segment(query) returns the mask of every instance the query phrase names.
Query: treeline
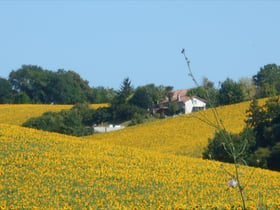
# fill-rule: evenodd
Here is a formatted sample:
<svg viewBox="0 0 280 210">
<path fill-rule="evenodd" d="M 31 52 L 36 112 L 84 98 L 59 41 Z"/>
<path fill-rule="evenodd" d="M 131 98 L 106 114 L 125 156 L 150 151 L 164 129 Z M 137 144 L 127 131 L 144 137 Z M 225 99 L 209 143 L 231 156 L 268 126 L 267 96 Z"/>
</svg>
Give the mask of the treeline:
<svg viewBox="0 0 280 210">
<path fill-rule="evenodd" d="M 201 97 L 205 96 L 209 101 L 212 108 L 218 105 L 223 105 L 236 103 L 248 100 L 252 100 L 250 107 L 247 111 L 246 125 L 242 132 L 234 134 L 222 129 L 218 129 L 210 140 L 203 153 L 203 158 L 217 160 L 225 162 L 236 163 L 237 159 L 239 164 L 243 164 L 280 171 L 280 84 L 280 67 L 275 64 L 269 64 L 261 68 L 259 72 L 251 78 L 241 79 L 237 82 L 234 81 L 228 78 L 222 83 L 219 89 L 215 89 L 210 81 L 204 80 L 203 86 L 193 89 L 192 94 L 200 95 Z M 258 105 L 257 98 L 263 98 L 266 97 L 270 97 L 263 106 Z"/>
<path fill-rule="evenodd" d="M 219 87 L 215 89 L 214 83 L 210 81 L 206 78 L 203 81 L 201 86 L 191 89 L 188 93 L 188 95 L 195 95 L 208 100 L 208 106 L 214 107 L 220 105 L 225 105 L 237 103 L 254 99 L 255 98 L 260 98 L 269 97 L 273 96 L 280 95 L 280 66 L 273 64 L 268 64 L 261 68 L 255 75 L 250 78 L 242 78 L 237 81 L 227 78 L 224 82 L 220 82 Z"/>
<path fill-rule="evenodd" d="M 90 87 L 88 82 L 80 77 L 80 75 L 73 71 L 68 71 L 61 69 L 56 71 L 46 70 L 38 66 L 28 65 L 24 65 L 17 70 L 13 70 L 9 75 L 8 79 L 0 78 L 0 103 L 27 104 L 25 103 L 48 104 L 66 104 L 89 103 L 110 103 L 117 98 L 118 91 L 111 88 L 106 88 L 101 86 L 95 87 Z M 274 96 L 280 94 L 280 66 L 273 64 L 268 64 L 261 68 L 257 73 L 250 78 L 242 78 L 237 81 L 228 78 L 224 81 L 220 83 L 218 87 L 215 87 L 214 83 L 205 78 L 200 87 L 193 88 L 188 92 L 188 96 L 195 95 L 208 100 L 208 105 L 213 106 L 232 104 L 237 103 L 255 98 L 260 98 Z M 145 108 L 152 108 L 151 105 L 165 97 L 173 93 L 173 86 L 157 86 L 149 84 L 142 87 L 134 88 L 131 84 L 130 97 L 134 96 L 133 101 Z M 146 96 L 146 91 L 153 95 L 152 99 Z M 154 100 L 152 102 L 148 100 Z"/>
<path fill-rule="evenodd" d="M 269 98 L 265 104 L 261 106 L 258 103 L 256 99 L 253 99 L 247 112 L 246 127 L 238 134 L 233 134 L 225 130 L 220 130 L 214 134 L 213 138 L 209 139 L 209 143 L 203 154 L 203 158 L 216 160 L 233 163 L 235 162 L 234 158 L 238 158 L 241 162 L 239 164 L 243 164 L 280 171 L 280 96 Z"/>
<path fill-rule="evenodd" d="M 66 71 L 62 69 L 55 71 L 45 70 L 38 66 L 30 65 L 24 65 L 19 69 L 11 72 L 8 79 L 0 78 L 0 103 L 29 104 L 65 104 L 88 103 L 103 103 L 110 102 L 117 92 L 111 88 L 97 87 L 90 87 L 88 82 L 80 77 L 80 75 L 73 71 Z"/>
<path fill-rule="evenodd" d="M 93 125 L 98 124 L 109 123 L 117 124 L 125 122 L 130 123 L 127 125 L 133 125 L 141 123 L 150 118 L 154 109 L 159 101 L 165 98 L 166 96 L 172 88 L 168 87 L 158 86 L 151 84 L 145 86 L 139 87 L 135 90 L 132 86 L 129 78 L 125 78 L 119 90 L 115 92 L 117 93 L 112 100 L 110 106 L 96 109 L 92 109 L 86 104 L 76 104 L 71 110 L 63 110 L 57 113 L 53 112 L 48 112 L 39 117 L 30 119 L 22 125 L 24 126 L 49 131 L 78 136 L 89 135 L 94 132 Z"/>
</svg>

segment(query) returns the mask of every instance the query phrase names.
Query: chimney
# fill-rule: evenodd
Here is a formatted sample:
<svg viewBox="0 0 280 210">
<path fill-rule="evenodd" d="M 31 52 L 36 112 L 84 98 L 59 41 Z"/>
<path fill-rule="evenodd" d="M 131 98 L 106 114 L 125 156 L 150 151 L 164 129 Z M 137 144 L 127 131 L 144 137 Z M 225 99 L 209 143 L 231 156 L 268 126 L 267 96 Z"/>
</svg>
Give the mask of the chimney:
<svg viewBox="0 0 280 210">
<path fill-rule="evenodd" d="M 177 96 L 177 100 L 180 101 L 181 100 L 180 95 L 179 93 Z"/>
</svg>

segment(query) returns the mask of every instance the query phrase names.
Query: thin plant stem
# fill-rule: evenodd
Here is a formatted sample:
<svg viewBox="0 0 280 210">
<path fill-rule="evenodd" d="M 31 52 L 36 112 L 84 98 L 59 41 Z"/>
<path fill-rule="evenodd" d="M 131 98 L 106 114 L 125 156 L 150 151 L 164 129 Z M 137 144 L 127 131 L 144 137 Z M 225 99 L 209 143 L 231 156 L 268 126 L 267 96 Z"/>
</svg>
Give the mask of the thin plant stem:
<svg viewBox="0 0 280 210">
<path fill-rule="evenodd" d="M 233 139 L 231 137 L 230 133 L 226 132 L 225 126 L 222 120 L 219 116 L 219 114 L 216 108 L 212 102 L 209 93 L 206 88 L 206 100 L 210 102 L 209 103 L 214 119 L 214 121 L 209 120 L 206 115 L 200 114 L 203 116 L 199 116 L 193 115 L 194 116 L 198 119 L 219 131 L 220 131 L 224 140 L 224 148 L 227 153 L 231 156 L 232 156 L 234 165 L 234 177 L 231 178 L 233 178 L 237 181 L 237 185 L 241 200 L 243 209 L 246 209 L 245 197 L 244 196 L 243 189 L 244 189 L 241 184 L 239 174 L 240 174 L 239 170 L 239 166 L 238 162 L 244 152 L 246 148 L 247 143 L 243 145 L 241 151 L 237 151 L 233 143 Z M 183 54 L 187 64 L 188 70 L 188 76 L 190 76 L 194 82 L 197 87 L 199 87 L 200 86 L 193 74 L 192 70 L 191 69 L 190 62 L 188 58 L 185 53 L 185 49 L 182 49 L 181 53 Z M 227 171 L 226 171 L 228 174 L 233 175 Z"/>
</svg>

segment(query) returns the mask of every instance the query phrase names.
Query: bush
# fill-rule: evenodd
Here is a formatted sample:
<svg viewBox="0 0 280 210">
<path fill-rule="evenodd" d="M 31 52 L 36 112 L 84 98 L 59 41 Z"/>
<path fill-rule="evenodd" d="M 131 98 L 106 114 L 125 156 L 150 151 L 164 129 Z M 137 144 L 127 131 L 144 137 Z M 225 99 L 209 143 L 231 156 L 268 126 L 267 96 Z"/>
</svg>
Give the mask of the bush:
<svg viewBox="0 0 280 210">
<path fill-rule="evenodd" d="M 277 143 L 272 147 L 270 155 L 267 159 L 267 165 L 269 169 L 274 170 L 280 170 L 280 142 Z"/>
<path fill-rule="evenodd" d="M 208 146 L 204 150 L 203 154 L 202 154 L 204 159 L 211 159 L 220 161 L 225 162 L 234 163 L 234 160 L 232 155 L 231 149 L 234 147 L 236 151 L 233 153 L 238 154 L 238 159 L 242 160 L 247 163 L 250 155 L 254 146 L 255 142 L 254 131 L 250 128 L 246 128 L 239 134 L 233 134 L 229 132 L 224 130 L 220 130 L 219 132 L 216 132 L 212 138 L 208 140 L 209 142 Z M 233 147 L 232 146 L 231 144 L 233 144 Z"/>
<path fill-rule="evenodd" d="M 78 105 L 69 110 L 63 110 L 57 113 L 55 112 L 46 112 L 41 116 L 36 118 L 32 118 L 22 124 L 24 126 L 52 132 L 56 132 L 76 136 L 82 136 L 89 135 L 93 133 L 93 129 L 87 125 L 90 123 L 90 117 L 91 111 L 87 105 Z"/>
<path fill-rule="evenodd" d="M 142 114 L 135 113 L 129 125 L 130 126 L 131 126 L 143 123 L 145 119 L 145 116 L 141 115 Z"/>
<path fill-rule="evenodd" d="M 203 158 L 213 158 L 211 159 L 227 162 L 233 162 L 232 156 L 231 158 L 228 152 L 231 145 L 224 140 L 231 139 L 229 142 L 234 144 L 234 148 L 238 151 L 242 151 L 242 160 L 248 164 L 254 166 L 271 169 L 272 170 L 280 170 L 280 97 L 272 97 L 263 106 L 259 106 L 256 100 L 253 100 L 248 111 L 248 119 L 246 120 L 247 126 L 240 134 L 229 134 L 225 131 L 221 131 L 214 135 L 213 139 L 209 140 L 209 144 L 203 153 Z M 241 150 L 240 145 L 244 145 L 243 139 L 247 141 L 245 150 Z M 227 134 L 229 138 L 224 138 Z"/>
</svg>

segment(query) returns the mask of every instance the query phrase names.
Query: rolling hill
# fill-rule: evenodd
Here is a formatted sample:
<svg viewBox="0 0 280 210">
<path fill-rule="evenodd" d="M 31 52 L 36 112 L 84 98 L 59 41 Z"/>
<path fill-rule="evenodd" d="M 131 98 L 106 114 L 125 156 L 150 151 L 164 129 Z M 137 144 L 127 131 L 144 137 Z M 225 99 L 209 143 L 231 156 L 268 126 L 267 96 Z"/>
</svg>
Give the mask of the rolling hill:
<svg viewBox="0 0 280 210">
<path fill-rule="evenodd" d="M 219 209 L 237 209 L 240 205 L 237 189 L 227 187 L 227 183 L 231 178 L 224 170 L 232 172 L 235 168 L 230 164 L 224 164 L 199 158 L 203 148 L 207 143 L 207 138 L 212 135 L 213 129 L 202 123 L 195 117 L 188 115 L 161 120 L 127 128 L 123 130 L 81 138 L 74 137 L 31 129 L 5 123 L 0 124 L 0 209 L 10 209 L 14 208 L 25 209 L 37 208 L 42 209 L 134 209 L 173 209 L 177 208 L 188 209 L 194 208 L 201 209 L 209 209 L 215 207 Z M 241 167 L 241 181 L 246 184 L 244 191 L 247 201 L 247 206 L 252 209 L 265 204 L 273 209 L 280 208 L 280 190 L 279 185 L 280 177 L 278 172 L 249 167 Z M 227 128 L 234 132 L 241 130 L 244 124 L 245 112 L 249 103 L 243 103 L 229 106 L 220 107 L 218 111 Z M 204 115 L 211 120 L 211 110 L 201 113 L 197 113 L 194 115 Z"/>
</svg>

